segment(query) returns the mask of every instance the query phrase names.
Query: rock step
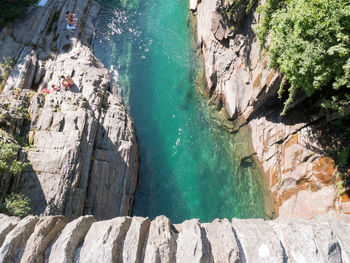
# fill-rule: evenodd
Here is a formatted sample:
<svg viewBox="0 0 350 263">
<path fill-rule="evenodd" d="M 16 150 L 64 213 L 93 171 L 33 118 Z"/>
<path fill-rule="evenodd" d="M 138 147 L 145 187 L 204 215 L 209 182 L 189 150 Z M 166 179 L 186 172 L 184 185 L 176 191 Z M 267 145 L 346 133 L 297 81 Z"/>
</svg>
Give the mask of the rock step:
<svg viewBox="0 0 350 263">
<path fill-rule="evenodd" d="M 310 220 L 289 220 L 279 219 L 271 221 L 266 221 L 259 219 L 232 219 L 232 221 L 216 219 L 212 222 L 201 224 L 198 219 L 187 220 L 180 224 L 172 225 L 169 219 L 164 216 L 158 216 L 152 222 L 148 218 L 136 217 L 118 217 L 103 221 L 97 221 L 91 216 L 82 216 L 67 224 L 67 219 L 62 216 L 53 216 L 39 217 L 29 216 L 21 220 L 0 214 L 0 240 L 2 244 L 0 251 L 0 262 L 46 262 L 51 263 L 76 262 L 80 263 L 87 262 L 243 262 L 350 262 L 350 250 L 348 245 L 350 241 L 350 217 L 346 216 L 339 217 L 320 216 Z"/>
</svg>

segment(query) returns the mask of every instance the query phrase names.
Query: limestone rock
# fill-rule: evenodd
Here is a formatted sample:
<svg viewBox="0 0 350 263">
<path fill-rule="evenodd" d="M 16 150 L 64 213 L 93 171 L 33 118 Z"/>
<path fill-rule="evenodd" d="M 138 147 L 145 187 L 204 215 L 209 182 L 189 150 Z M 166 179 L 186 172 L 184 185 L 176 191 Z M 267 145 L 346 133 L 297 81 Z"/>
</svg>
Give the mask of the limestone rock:
<svg viewBox="0 0 350 263">
<path fill-rule="evenodd" d="M 239 251 L 235 236 L 230 223 L 227 219 L 222 220 L 216 219 L 211 223 L 207 225 L 206 229 L 207 233 L 209 242 L 210 242 L 213 256 L 214 262 L 230 262 L 234 263 L 239 262 Z"/>
<path fill-rule="evenodd" d="M 37 223 L 35 227 L 34 231 L 28 240 L 22 256 L 21 263 L 44 263 L 45 259 L 44 254 L 45 256 L 45 251 L 51 242 L 64 227 L 65 227 L 67 219 L 62 216 L 48 216 L 50 217 L 41 218 Z"/>
<path fill-rule="evenodd" d="M 339 243 L 341 250 L 342 262 L 350 262 L 350 248 L 348 244 L 349 244 L 350 240 L 350 235 L 346 234 L 350 231 L 350 218 L 349 216 L 337 217 L 321 217 L 319 216 L 315 218 L 315 222 L 313 223 L 317 224 L 317 221 L 321 221 L 323 226 L 326 225 L 322 222 L 327 222 L 328 224 L 329 225 L 325 227 L 329 227 L 333 234 L 335 234 Z M 336 255 L 336 253 L 332 253 L 333 251 L 332 252 L 333 247 L 329 247 L 326 249 L 330 251 L 330 255 Z"/>
<path fill-rule="evenodd" d="M 125 217 L 121 217 L 110 220 L 93 223 L 86 236 L 83 246 L 81 250 L 79 259 L 79 263 L 90 262 L 97 262 L 105 263 L 120 262 L 122 257 L 122 245 L 125 238 L 127 232 L 131 223 L 131 218 Z"/>
<path fill-rule="evenodd" d="M 9 217 L 5 215 L 1 214 L 0 223 L 0 247 L 1 247 L 8 233 L 14 228 L 15 228 L 20 220 L 18 218 L 14 217 Z"/>
<path fill-rule="evenodd" d="M 135 176 L 138 172 L 138 150 L 134 130 L 133 123 L 119 99 L 113 96 L 108 96 L 108 100 L 105 102 L 108 106 L 107 110 L 102 110 L 97 132 L 94 150 L 92 154 L 94 159 L 91 167 L 89 187 L 85 203 L 86 208 L 84 213 L 92 214 L 98 219 L 106 219 L 114 217 L 116 215 L 130 215 L 137 180 Z M 93 204 L 102 204 L 97 206 Z"/>
<path fill-rule="evenodd" d="M 96 220 L 91 216 L 83 216 L 67 224 L 52 246 L 48 259 L 48 262 L 53 263 L 66 263 L 73 262 L 74 257 L 77 249 L 82 243 L 87 233 L 91 226 Z"/>
<path fill-rule="evenodd" d="M 328 228 L 323 229 L 322 236 L 317 225 L 318 230 L 316 233 L 319 235 L 314 235 L 314 229 L 311 223 L 304 220 L 295 220 L 287 222 L 280 220 L 273 223 L 272 226 L 276 232 L 285 248 L 287 257 L 293 262 L 323 262 L 331 260 L 329 259 L 335 260 L 333 262 L 341 262 L 341 255 L 338 242 Z M 328 237 L 323 240 L 324 237 Z"/>
<path fill-rule="evenodd" d="M 322 220 L 313 219 L 310 223 L 312 224 L 313 230 L 314 239 L 316 242 L 319 251 L 323 261 L 326 262 L 343 262 L 342 256 L 342 249 L 336 234 L 335 232 L 329 223 Z"/>
<path fill-rule="evenodd" d="M 334 211 L 334 206 L 336 198 L 336 191 L 334 186 L 329 186 L 315 192 L 309 191 L 302 191 L 293 196 L 282 204 L 282 205 L 279 209 L 279 216 L 282 218 L 311 218 L 315 215 L 320 214 L 327 212 Z"/>
<path fill-rule="evenodd" d="M 349 245 L 350 225 L 350 217 L 335 215 L 331 216 L 318 216 L 310 220 L 292 219 L 294 220 L 281 219 L 266 221 L 259 219 L 232 219 L 232 224 L 226 219 L 221 220 L 217 219 L 210 223 L 201 224 L 198 219 L 187 220 L 181 224 L 171 225 L 170 220 L 162 215 L 150 222 L 148 218 L 136 217 L 119 217 L 109 220 L 96 222 L 92 216 L 80 217 L 66 225 L 63 216 L 44 216 L 39 219 L 35 217 L 28 217 L 20 221 L 18 225 L 10 232 L 6 236 L 5 242 L 0 249 L 0 262 L 43 262 L 44 251 L 46 257 L 45 262 L 50 263 L 77 262 L 189 262 L 348 262 L 350 257 Z M 10 220 L 7 216 L 0 214 L 1 228 L 12 225 L 14 218 Z"/>
<path fill-rule="evenodd" d="M 174 241 L 172 235 L 170 220 L 164 216 L 157 216 L 151 223 L 149 233 L 145 250 L 144 262 L 156 263 L 161 262 L 167 263 L 173 261 L 174 253 Z"/>
<path fill-rule="evenodd" d="M 143 249 L 145 245 L 146 238 L 150 227 L 150 222 L 148 218 L 137 217 L 133 217 L 130 227 L 126 235 L 125 240 L 123 246 L 123 262 L 134 262 L 136 263 L 141 262 Z"/>
<path fill-rule="evenodd" d="M 36 217 L 31 216 L 27 216 L 19 222 L 17 226 L 9 233 L 7 235 L 0 249 L 0 262 L 15 263 L 19 262 L 22 256 L 25 247 L 29 237 L 33 233 L 35 226 L 39 219 Z"/>
<path fill-rule="evenodd" d="M 176 228 L 179 232 L 176 242 L 177 242 L 176 257 L 176 262 L 199 262 L 214 262 L 213 257 L 211 253 L 211 249 L 210 244 L 206 235 L 203 227 L 202 229 L 198 219 L 185 220 L 181 225 L 177 225 Z"/>
<path fill-rule="evenodd" d="M 3 91 L 5 93 L 9 91 L 9 90 L 13 90 L 25 88 L 28 89 L 33 81 L 35 70 L 36 59 L 34 51 L 29 48 L 30 47 L 25 47 L 21 53 L 21 54 L 18 60 L 17 64 L 11 72 L 11 73 L 7 81 Z"/>
<path fill-rule="evenodd" d="M 245 259 L 241 261 L 254 262 L 285 262 L 287 259 L 285 255 L 285 249 L 282 244 L 277 235 L 274 231 L 272 227 L 266 222 L 262 220 L 256 219 L 242 220 L 236 219 L 232 219 L 232 225 L 237 239 L 241 248 L 240 253 L 240 259 Z"/>
<path fill-rule="evenodd" d="M 189 0 L 189 6 L 190 10 L 195 11 L 197 7 L 197 4 L 198 0 Z"/>
<path fill-rule="evenodd" d="M 246 6 L 242 1 L 243 4 L 232 9 L 232 5 L 235 1 L 206 0 L 198 2 L 196 11 L 197 23 L 197 44 L 201 49 L 204 59 L 205 77 L 212 100 L 223 100 L 230 118 L 244 122 L 251 130 L 252 145 L 267 179 L 266 183 L 271 191 L 271 195 L 274 200 L 274 211 L 269 211 L 270 216 L 276 216 L 280 213 L 283 216 L 311 217 L 318 213 L 324 214 L 332 212 L 335 208 L 334 199 L 336 192 L 334 188 L 329 188 L 329 184 L 334 178 L 336 171 L 335 165 L 325 159 L 320 146 L 310 133 L 309 127 L 320 115 L 308 116 L 298 110 L 290 111 L 286 117 L 280 116 L 281 109 L 277 94 L 282 77 L 275 70 L 268 68 L 268 56 L 260 52 L 260 47 L 254 31 L 257 21 L 262 18 L 254 11 L 250 14 L 245 14 Z M 309 198 L 313 200 L 326 200 L 325 205 L 318 201 L 316 207 L 310 205 Z M 230 10 L 230 18 L 227 17 L 225 10 Z M 229 28 L 233 26 L 233 31 Z"/>
<path fill-rule="evenodd" d="M 25 171 L 20 191 L 32 200 L 32 210 L 34 214 L 64 215 L 70 220 L 85 214 L 92 214 L 99 219 L 109 219 L 117 216 L 130 215 L 136 186 L 138 170 L 138 149 L 132 120 L 119 98 L 110 94 L 109 72 L 93 54 L 91 48 L 97 19 L 101 8 L 99 4 L 92 0 L 81 1 L 73 0 L 54 1 L 49 0 L 44 7 L 36 7 L 30 12 L 1 31 L 0 36 L 0 57 L 12 58 L 16 63 L 6 83 L 4 92 L 0 97 L 0 103 L 7 104 L 19 88 L 37 91 L 30 103 L 29 112 L 31 119 L 30 127 L 23 127 L 23 118 L 13 120 L 13 132 L 17 134 L 25 130 L 29 135 L 31 146 L 27 156 L 32 168 Z M 58 81 L 58 77 L 63 74 L 72 76 L 75 84 L 69 91 L 64 90 L 43 96 L 41 90 Z M 73 30 L 66 30 L 65 13 L 67 9 L 74 12 L 83 26 Z M 4 177 L 0 185 L 1 189 L 5 188 L 12 178 Z"/>
</svg>

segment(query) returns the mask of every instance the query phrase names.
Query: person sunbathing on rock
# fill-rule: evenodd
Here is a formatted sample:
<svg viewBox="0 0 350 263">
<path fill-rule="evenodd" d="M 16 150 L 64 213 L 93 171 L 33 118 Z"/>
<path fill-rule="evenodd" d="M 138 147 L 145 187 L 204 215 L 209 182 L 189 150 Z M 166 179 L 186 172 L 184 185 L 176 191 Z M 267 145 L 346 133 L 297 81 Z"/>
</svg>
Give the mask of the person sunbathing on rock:
<svg viewBox="0 0 350 263">
<path fill-rule="evenodd" d="M 58 79 L 58 83 L 56 84 L 53 83 L 49 86 L 51 87 L 45 88 L 43 89 L 42 92 L 43 93 L 47 94 L 55 92 L 57 92 L 61 91 L 61 82 L 59 77 Z"/>
<path fill-rule="evenodd" d="M 71 88 L 74 84 L 74 82 L 72 78 L 68 75 L 64 76 L 65 75 L 61 75 L 62 82 L 62 86 L 66 89 L 67 89 Z"/>
<path fill-rule="evenodd" d="M 70 13 L 70 11 L 67 11 L 66 14 L 66 21 L 68 25 L 76 27 L 79 27 L 78 21 L 75 14 Z"/>
<path fill-rule="evenodd" d="M 51 86 L 53 90 L 59 92 L 57 91 L 61 91 L 62 87 L 62 83 L 60 78 L 58 75 L 58 81 L 56 85 L 54 84 L 51 85 Z"/>
<path fill-rule="evenodd" d="M 54 84 L 51 84 L 51 86 L 47 88 L 44 88 L 41 92 L 45 94 L 54 93 L 52 92 L 60 91 L 60 88 Z"/>
</svg>

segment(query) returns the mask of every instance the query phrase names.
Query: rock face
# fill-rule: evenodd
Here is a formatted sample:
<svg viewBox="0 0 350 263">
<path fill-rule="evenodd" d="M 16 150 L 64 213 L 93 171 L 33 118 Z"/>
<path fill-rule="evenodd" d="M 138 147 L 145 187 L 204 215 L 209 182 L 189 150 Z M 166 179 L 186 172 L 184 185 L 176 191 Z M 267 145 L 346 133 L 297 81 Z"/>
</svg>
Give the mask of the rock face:
<svg viewBox="0 0 350 263">
<path fill-rule="evenodd" d="M 323 150 L 313 135 L 312 123 L 319 118 L 319 114 L 310 117 L 300 111 L 292 110 L 287 117 L 280 117 L 281 103 L 277 98 L 277 92 L 282 77 L 273 70 L 268 68 L 268 61 L 265 53 L 261 53 L 253 29 L 260 16 L 256 13 L 246 15 L 246 6 L 237 6 L 233 11 L 231 21 L 226 21 L 225 12 L 234 1 L 208 0 L 203 0 L 194 6 L 192 2 L 191 9 L 196 10 L 197 26 L 197 40 L 202 52 L 204 60 L 206 81 L 213 101 L 224 99 L 227 111 L 232 119 L 237 119 L 250 127 L 252 136 L 252 145 L 266 175 L 266 180 L 275 201 L 275 217 L 278 213 L 282 217 L 303 217 L 308 218 L 319 213 L 327 213 L 335 210 L 337 194 L 334 186 L 336 170 L 333 160 L 323 155 Z"/>
<path fill-rule="evenodd" d="M 150 222 L 148 218 L 134 217 L 119 217 L 109 220 L 96 222 L 94 218 L 90 216 L 81 217 L 67 224 L 64 217 L 41 217 L 43 218 L 27 217 L 13 224 L 18 225 L 5 235 L 5 241 L 0 249 L 0 262 L 93 262 L 97 263 L 122 262 L 247 262 L 349 262 L 350 253 L 348 244 L 350 231 L 350 216 L 332 217 L 320 216 L 311 220 L 297 219 L 292 220 L 282 219 L 267 221 L 257 219 L 241 220 L 243 219 L 222 220 L 216 219 L 211 223 L 202 224 L 196 219 L 189 220 L 177 225 L 172 225 L 169 219 L 163 216 L 159 216 Z M 4 215 L 0 215 L 3 221 L 9 226 L 14 222 Z"/>
<path fill-rule="evenodd" d="M 69 0 L 59 1 L 49 0 L 44 7 L 35 7 L 22 20 L 2 29 L 0 36 L 0 57 L 12 58 L 16 63 L 5 85 L 0 101 L 6 103 L 19 89 L 30 90 L 35 94 L 27 106 L 30 117 L 30 125 L 23 129 L 23 120 L 18 122 L 19 133 L 28 138 L 30 145 L 26 152 L 32 168 L 26 170 L 18 190 L 28 196 L 33 201 L 32 213 L 37 214 L 44 213 L 48 215 L 64 215 L 70 219 L 86 214 L 92 214 L 98 219 L 107 219 L 131 213 L 138 172 L 138 149 L 132 120 L 119 98 L 110 94 L 109 72 L 94 56 L 91 50 L 91 46 L 94 35 L 94 26 L 101 7 L 94 0 L 80 1 Z M 41 95 L 41 90 L 48 87 L 50 83 L 58 83 L 58 77 L 63 74 L 72 76 L 75 84 L 69 91 L 64 90 L 46 95 Z M 66 30 L 65 15 L 67 9 L 78 15 L 81 26 L 74 30 Z M 4 177 L 1 189 L 9 188 L 4 184 L 10 181 Z"/>
</svg>

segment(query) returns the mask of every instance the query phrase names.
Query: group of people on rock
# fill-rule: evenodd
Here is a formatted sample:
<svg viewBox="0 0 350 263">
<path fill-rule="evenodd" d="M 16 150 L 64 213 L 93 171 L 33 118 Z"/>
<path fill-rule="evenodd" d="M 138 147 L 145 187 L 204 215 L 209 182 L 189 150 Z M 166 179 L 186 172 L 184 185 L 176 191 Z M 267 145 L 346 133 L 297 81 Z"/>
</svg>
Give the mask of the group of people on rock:
<svg viewBox="0 0 350 263">
<path fill-rule="evenodd" d="M 65 75 L 67 76 L 62 75 L 60 76 L 58 76 L 58 80 L 57 84 L 52 83 L 49 87 L 43 89 L 42 92 L 43 93 L 47 94 L 55 92 L 58 92 L 62 90 L 69 90 L 74 84 L 74 82 L 70 75 Z"/>
<path fill-rule="evenodd" d="M 73 28 L 75 28 L 79 27 L 78 19 L 76 15 L 77 14 L 73 14 L 69 11 L 67 11 L 66 14 L 66 21 L 67 25 Z"/>
<path fill-rule="evenodd" d="M 52 83 L 52 84 L 42 90 L 42 93 L 47 94 L 55 92 L 58 92 L 62 90 L 69 90 L 74 84 L 74 82 L 70 75 L 65 75 L 67 76 L 62 75 L 58 76 L 58 80 L 57 84 Z M 70 29 L 75 29 L 75 28 L 79 27 L 78 19 L 76 15 L 77 14 L 73 14 L 69 11 L 66 12 L 66 16 L 67 30 L 69 25 Z"/>
</svg>

